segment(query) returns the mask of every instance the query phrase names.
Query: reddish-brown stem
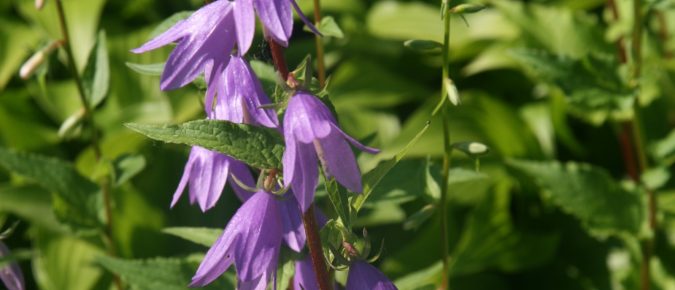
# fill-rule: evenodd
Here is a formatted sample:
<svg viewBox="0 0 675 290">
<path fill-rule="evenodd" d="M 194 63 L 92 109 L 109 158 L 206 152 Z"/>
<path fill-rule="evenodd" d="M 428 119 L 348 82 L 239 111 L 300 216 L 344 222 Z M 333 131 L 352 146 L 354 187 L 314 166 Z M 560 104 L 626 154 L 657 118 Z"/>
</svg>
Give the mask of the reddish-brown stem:
<svg viewBox="0 0 675 290">
<path fill-rule="evenodd" d="M 274 65 L 282 78 L 283 81 L 286 82 L 289 76 L 289 72 L 284 55 L 283 47 L 277 43 L 273 39 L 269 38 L 266 39 L 269 45 Z"/>
<path fill-rule="evenodd" d="M 330 280 L 325 262 L 320 238 L 316 218 L 314 211 L 314 205 L 310 205 L 309 209 L 303 214 L 303 222 L 307 239 L 307 243 L 311 257 L 312 263 L 320 290 L 331 290 Z"/>
<path fill-rule="evenodd" d="M 633 133 L 631 124 L 628 122 L 621 122 L 621 131 L 619 134 L 619 138 L 621 147 L 621 151 L 624 163 L 624 166 L 627 173 L 634 182 L 639 182 L 639 176 L 637 160 L 635 156 L 635 149 L 632 142 L 632 137 Z"/>
<path fill-rule="evenodd" d="M 623 36 L 620 36 L 617 40 L 615 44 L 617 48 L 618 57 L 620 62 L 624 64 L 627 63 L 628 57 L 627 52 L 623 43 Z M 618 8 L 614 0 L 608 0 L 607 5 L 611 12 L 614 19 L 617 20 L 619 19 L 619 13 Z"/>
<path fill-rule="evenodd" d="M 319 290 L 332 290 L 326 264 L 324 259 L 318 224 L 316 218 L 314 211 L 314 205 L 310 205 L 309 209 L 302 216 L 307 242 L 313 267 L 319 286 Z M 290 75 L 283 52 L 283 47 L 270 38 L 267 38 L 274 64 L 277 70 L 284 81 L 288 81 Z"/>
</svg>

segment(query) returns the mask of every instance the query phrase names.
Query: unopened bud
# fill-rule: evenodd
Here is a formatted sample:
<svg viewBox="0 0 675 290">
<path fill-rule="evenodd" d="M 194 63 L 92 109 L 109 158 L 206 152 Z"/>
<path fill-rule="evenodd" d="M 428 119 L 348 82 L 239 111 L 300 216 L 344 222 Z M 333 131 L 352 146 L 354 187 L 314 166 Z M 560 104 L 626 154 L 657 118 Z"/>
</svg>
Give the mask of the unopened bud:
<svg viewBox="0 0 675 290">
<path fill-rule="evenodd" d="M 21 66 L 19 73 L 20 77 L 25 80 L 29 78 L 45 60 L 45 53 L 41 50 L 42 51 L 38 51 Z"/>
<path fill-rule="evenodd" d="M 447 94 L 448 97 L 451 103 L 456 106 L 460 104 L 461 104 L 461 102 L 458 90 L 453 81 L 449 78 L 445 78 L 443 81 Z"/>
<path fill-rule="evenodd" d="M 29 78 L 39 67 L 46 60 L 48 55 L 57 48 L 62 46 L 65 42 L 62 40 L 58 40 L 51 43 L 47 46 L 38 51 L 25 62 L 21 67 L 19 73 L 20 77 L 25 80 Z"/>
<path fill-rule="evenodd" d="M 476 4 L 460 4 L 450 9 L 450 12 L 454 14 L 469 14 L 478 12 L 484 9 L 486 5 Z"/>
<path fill-rule="evenodd" d="M 44 6 L 45 2 L 45 0 L 35 0 L 35 7 L 37 10 L 41 10 Z"/>
<path fill-rule="evenodd" d="M 486 154 L 490 151 L 488 146 L 482 143 L 478 142 L 468 141 L 470 142 L 464 142 L 454 143 L 452 146 L 457 149 L 474 158 L 482 156 Z"/>
</svg>

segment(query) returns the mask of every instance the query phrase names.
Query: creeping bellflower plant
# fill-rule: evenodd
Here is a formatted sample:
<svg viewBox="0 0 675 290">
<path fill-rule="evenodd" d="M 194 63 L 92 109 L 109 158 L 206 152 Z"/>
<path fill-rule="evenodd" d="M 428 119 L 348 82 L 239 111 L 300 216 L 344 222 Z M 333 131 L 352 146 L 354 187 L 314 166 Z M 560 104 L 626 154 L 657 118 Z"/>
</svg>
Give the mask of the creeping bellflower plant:
<svg viewBox="0 0 675 290">
<path fill-rule="evenodd" d="M 363 145 L 341 130 L 331 112 L 322 101 L 307 92 L 299 91 L 289 101 L 283 124 L 286 149 L 283 156 L 283 162 L 284 184 L 292 188 L 303 211 L 307 211 L 313 200 L 314 194 L 318 181 L 318 172 L 317 161 L 320 161 L 328 177 L 333 177 L 344 186 L 353 192 L 361 193 L 362 189 L 361 175 L 354 155 L 349 145 L 350 143 L 361 150 L 370 153 L 377 153 L 378 150 Z"/>
<path fill-rule="evenodd" d="M 11 262 L 0 269 L 0 279 L 8 290 L 21 290 L 25 289 L 25 285 L 23 275 L 19 266 L 16 262 Z M 6 245 L 0 240 L 0 258 L 6 257 L 10 255 L 10 252 Z"/>
</svg>

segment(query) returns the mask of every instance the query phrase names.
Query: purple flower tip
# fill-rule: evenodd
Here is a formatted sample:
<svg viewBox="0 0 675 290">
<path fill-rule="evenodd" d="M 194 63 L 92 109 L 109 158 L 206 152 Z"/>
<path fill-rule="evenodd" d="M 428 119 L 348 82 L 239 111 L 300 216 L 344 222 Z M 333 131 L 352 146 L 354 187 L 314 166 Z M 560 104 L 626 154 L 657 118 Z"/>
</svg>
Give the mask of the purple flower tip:
<svg viewBox="0 0 675 290">
<path fill-rule="evenodd" d="M 364 261 L 355 261 L 350 267 L 346 286 L 346 290 L 397 290 L 396 286 L 376 268 Z"/>
<path fill-rule="evenodd" d="M 303 211 L 307 210 L 312 201 L 318 180 L 318 172 L 317 161 L 321 162 L 326 174 L 333 177 L 350 191 L 358 193 L 362 191 L 361 175 L 354 155 L 350 147 L 349 143 L 361 150 L 370 153 L 377 153 L 379 150 L 365 146 L 360 143 L 340 129 L 335 119 L 325 104 L 315 97 L 305 92 L 299 92 L 290 99 L 285 115 L 283 127 L 284 131 L 286 148 L 282 160 L 285 185 L 292 188 Z"/>
<path fill-rule="evenodd" d="M 228 156 L 197 146 L 193 146 L 190 153 L 188 160 L 185 166 L 183 175 L 173 196 L 171 207 L 175 206 L 184 191 L 185 187 L 189 184 L 189 198 L 191 204 L 198 203 L 202 211 L 206 211 L 215 206 L 221 195 L 228 178 L 229 174 L 236 175 L 237 178 L 248 185 L 254 184 L 253 178 L 245 164 Z M 250 194 L 238 186 L 233 185 L 235 192 L 242 200 L 247 199 Z"/>
<path fill-rule="evenodd" d="M 16 262 L 10 262 L 9 264 L 4 266 L 5 267 L 0 268 L 0 278 L 8 290 L 25 290 L 25 285 L 23 275 L 19 266 Z M 0 258 L 8 256 L 10 252 L 6 245 L 0 240 Z"/>
</svg>

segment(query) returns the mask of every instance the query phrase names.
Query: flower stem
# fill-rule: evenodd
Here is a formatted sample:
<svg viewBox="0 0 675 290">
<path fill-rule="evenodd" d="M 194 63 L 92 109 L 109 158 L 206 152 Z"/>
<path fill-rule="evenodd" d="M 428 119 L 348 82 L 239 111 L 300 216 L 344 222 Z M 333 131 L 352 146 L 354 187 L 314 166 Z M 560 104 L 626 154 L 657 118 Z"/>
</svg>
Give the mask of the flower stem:
<svg viewBox="0 0 675 290">
<path fill-rule="evenodd" d="M 316 219 L 316 216 L 314 212 L 314 206 L 313 203 L 303 215 L 303 222 L 307 239 L 307 243 L 314 270 L 320 290 L 331 290 L 331 288 L 329 276 L 323 255 L 323 252 Z"/>
<path fill-rule="evenodd" d="M 448 259 L 449 253 L 448 246 L 449 242 L 448 233 L 448 207 L 447 202 L 449 169 L 450 169 L 452 149 L 450 142 L 451 135 L 449 127 L 448 102 L 443 102 L 442 115 L 444 143 L 444 150 L 442 176 L 440 207 L 440 212 L 441 250 L 443 270 L 441 288 L 441 290 L 448 289 L 449 283 L 449 264 Z M 449 77 L 449 51 L 450 29 L 450 14 L 447 9 L 450 0 L 443 0 L 445 5 L 442 5 L 446 11 L 442 11 L 444 22 L 444 34 L 442 54 L 443 61 L 442 68 L 441 98 L 445 100 L 447 93 L 446 87 L 443 83 L 445 79 Z"/>
<path fill-rule="evenodd" d="M 319 285 L 319 290 L 332 290 L 328 273 L 323 254 L 322 246 L 318 228 L 318 224 L 314 210 L 314 205 L 312 204 L 307 211 L 303 214 L 302 218 L 313 268 Z M 284 81 L 288 81 L 289 76 L 289 72 L 283 52 L 283 48 L 273 40 L 271 38 L 267 38 L 274 64 L 277 70 Z"/>
<path fill-rule="evenodd" d="M 68 60 L 69 66 L 75 82 L 80 100 L 84 109 L 83 121 L 91 126 L 92 131 L 91 144 L 93 148 L 95 157 L 97 162 L 101 162 L 102 154 L 98 134 L 93 116 L 93 112 L 84 90 L 84 86 L 76 65 L 74 56 L 70 42 L 70 38 L 65 14 L 61 0 L 55 0 L 59 24 L 62 32 L 63 44 Z M 102 191 L 104 202 L 104 207 L 106 218 L 106 228 L 103 237 L 105 243 L 107 244 L 108 252 L 111 256 L 116 256 L 116 248 L 113 236 L 113 222 L 109 180 L 105 177 L 100 184 Z M 113 278 L 117 289 L 124 289 L 119 276 L 113 274 Z"/>
<path fill-rule="evenodd" d="M 636 87 L 638 94 L 633 105 L 633 118 L 630 120 L 621 124 L 620 142 L 626 171 L 633 181 L 637 184 L 641 184 L 641 176 L 648 168 L 648 164 L 641 127 L 640 105 L 639 100 L 640 82 L 642 66 L 642 43 L 643 25 L 641 0 L 633 0 L 633 19 L 632 44 L 632 84 Z M 641 243 L 642 249 L 642 256 L 640 266 L 640 290 L 649 290 L 651 285 L 650 262 L 653 254 L 654 240 L 653 236 L 657 230 L 656 209 L 656 197 L 652 189 L 645 187 L 648 198 L 648 225 L 652 234 Z M 619 61 L 625 65 L 628 61 L 628 56 L 622 38 L 617 41 L 617 48 Z M 618 9 L 614 0 L 608 0 L 607 5 L 611 10 L 615 20 L 619 20 Z"/>
<path fill-rule="evenodd" d="M 315 44 L 316 46 L 317 58 L 318 76 L 320 87 L 322 87 L 325 85 L 326 75 L 325 63 L 324 50 L 322 39 L 320 35 L 315 35 Z M 320 0 L 314 0 L 314 14 L 315 26 L 318 27 L 321 21 Z"/>
</svg>

